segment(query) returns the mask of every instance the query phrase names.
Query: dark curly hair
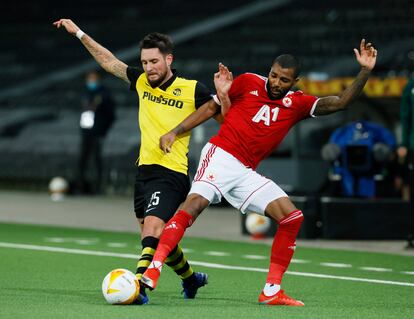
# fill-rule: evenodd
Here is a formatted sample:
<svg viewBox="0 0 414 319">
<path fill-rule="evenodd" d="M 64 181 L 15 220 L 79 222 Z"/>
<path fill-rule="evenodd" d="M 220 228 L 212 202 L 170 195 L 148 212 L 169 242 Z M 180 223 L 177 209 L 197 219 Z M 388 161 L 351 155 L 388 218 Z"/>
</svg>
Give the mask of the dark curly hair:
<svg viewBox="0 0 414 319">
<path fill-rule="evenodd" d="M 140 52 L 143 49 L 158 48 L 159 50 L 163 55 L 172 54 L 173 50 L 173 43 L 171 37 L 165 34 L 163 34 L 156 32 L 154 32 L 147 35 L 141 40 L 139 44 L 140 48 Z"/>
</svg>

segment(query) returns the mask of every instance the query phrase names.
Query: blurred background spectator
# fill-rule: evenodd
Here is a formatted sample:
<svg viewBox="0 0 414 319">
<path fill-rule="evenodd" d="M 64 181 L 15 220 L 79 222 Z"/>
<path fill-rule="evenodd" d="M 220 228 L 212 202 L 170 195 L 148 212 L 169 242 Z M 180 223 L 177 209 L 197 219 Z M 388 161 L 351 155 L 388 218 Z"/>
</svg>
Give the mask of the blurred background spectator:
<svg viewBox="0 0 414 319">
<path fill-rule="evenodd" d="M 92 71 L 86 74 L 85 83 L 85 92 L 82 101 L 82 110 L 79 123 L 81 132 L 81 138 L 78 179 L 76 186 L 79 193 L 100 193 L 102 185 L 102 148 L 104 139 L 115 119 L 115 108 L 114 101 L 109 90 L 102 84 L 100 76 L 97 71 Z M 92 179 L 88 181 L 88 176 Z"/>
</svg>

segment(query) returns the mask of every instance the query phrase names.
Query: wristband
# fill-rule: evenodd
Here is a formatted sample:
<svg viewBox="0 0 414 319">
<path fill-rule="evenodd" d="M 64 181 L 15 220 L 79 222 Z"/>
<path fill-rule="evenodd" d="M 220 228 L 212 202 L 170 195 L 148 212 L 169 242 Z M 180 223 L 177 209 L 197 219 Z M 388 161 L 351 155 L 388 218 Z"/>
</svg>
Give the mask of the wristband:
<svg viewBox="0 0 414 319">
<path fill-rule="evenodd" d="M 213 99 L 215 102 L 217 104 L 221 106 L 221 102 L 217 95 L 213 95 Z"/>
<path fill-rule="evenodd" d="M 85 33 L 81 30 L 80 29 L 76 32 L 76 36 L 80 41 L 81 39 L 84 35 Z"/>
</svg>

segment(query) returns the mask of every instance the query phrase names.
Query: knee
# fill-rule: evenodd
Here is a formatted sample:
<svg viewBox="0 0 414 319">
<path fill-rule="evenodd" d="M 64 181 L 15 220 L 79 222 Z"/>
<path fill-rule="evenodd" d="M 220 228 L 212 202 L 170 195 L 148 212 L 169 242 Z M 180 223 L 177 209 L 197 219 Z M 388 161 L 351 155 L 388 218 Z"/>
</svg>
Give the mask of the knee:
<svg viewBox="0 0 414 319">
<path fill-rule="evenodd" d="M 283 197 L 269 203 L 267 207 L 266 206 L 265 214 L 269 217 L 273 219 L 277 222 L 279 222 L 288 216 L 293 212 L 297 211 L 298 210 L 296 206 L 292 203 L 288 197 Z"/>
</svg>

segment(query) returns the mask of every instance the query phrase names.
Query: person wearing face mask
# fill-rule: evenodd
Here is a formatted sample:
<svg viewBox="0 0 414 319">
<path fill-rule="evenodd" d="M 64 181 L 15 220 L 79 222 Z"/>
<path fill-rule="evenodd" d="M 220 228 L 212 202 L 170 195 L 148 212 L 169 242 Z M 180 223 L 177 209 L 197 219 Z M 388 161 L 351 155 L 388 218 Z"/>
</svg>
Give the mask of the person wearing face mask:
<svg viewBox="0 0 414 319">
<path fill-rule="evenodd" d="M 97 193 L 101 192 L 102 182 L 102 145 L 105 137 L 115 119 L 115 104 L 110 92 L 102 83 L 99 73 L 94 70 L 86 74 L 85 81 L 85 92 L 82 99 L 82 110 L 79 123 L 81 132 L 81 136 L 80 153 L 78 167 L 78 191 L 81 193 Z M 94 179 L 93 183 L 89 182 L 87 171 L 94 173 Z M 95 170 L 87 170 L 91 161 Z"/>
</svg>

